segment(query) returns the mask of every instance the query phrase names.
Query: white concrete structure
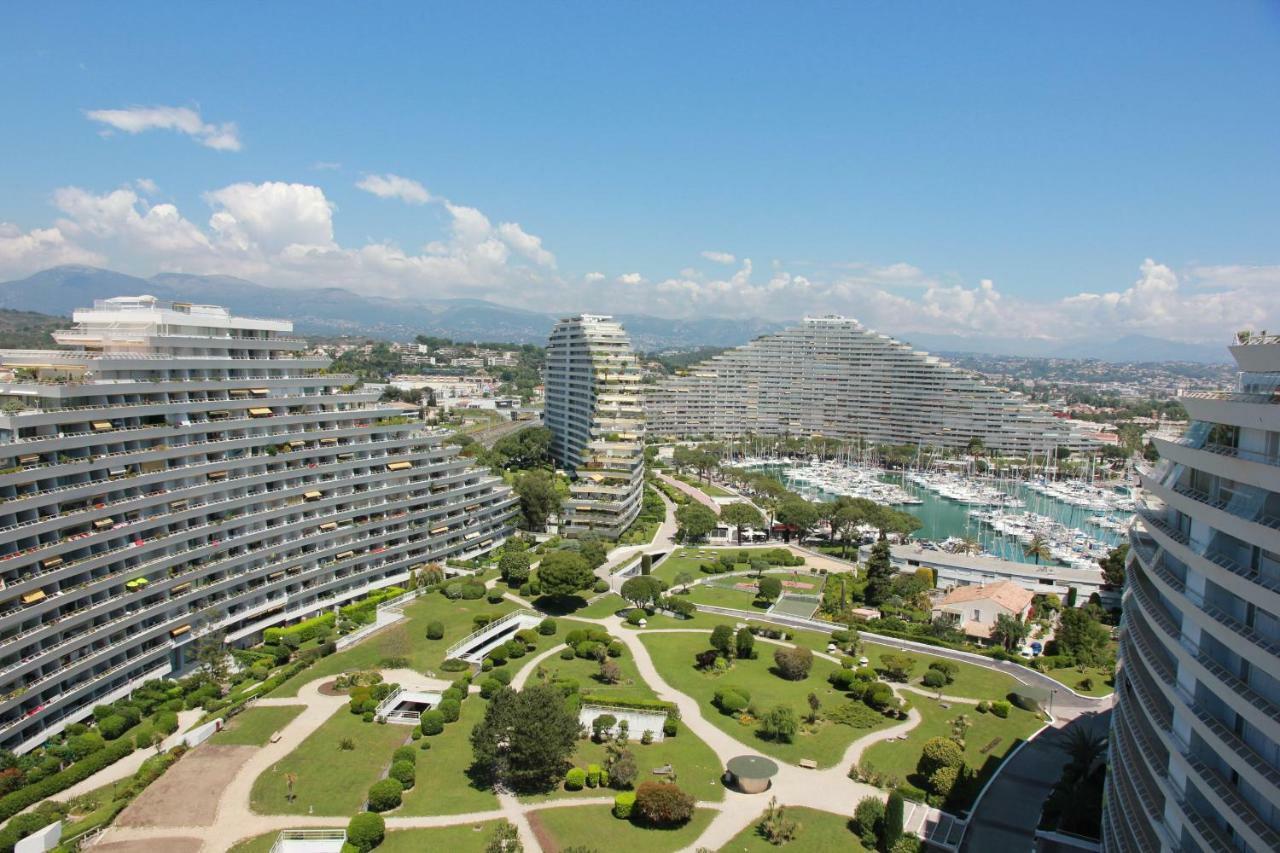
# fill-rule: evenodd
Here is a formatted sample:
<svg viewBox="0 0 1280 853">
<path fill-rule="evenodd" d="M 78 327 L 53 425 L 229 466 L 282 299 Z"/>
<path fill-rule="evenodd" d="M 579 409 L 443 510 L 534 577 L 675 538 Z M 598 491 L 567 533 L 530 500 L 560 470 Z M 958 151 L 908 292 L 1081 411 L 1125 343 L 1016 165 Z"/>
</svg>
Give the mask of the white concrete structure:
<svg viewBox="0 0 1280 853">
<path fill-rule="evenodd" d="M 1111 851 L 1280 851 L 1280 336 L 1264 335 L 1243 338 L 1230 348 L 1241 370 L 1238 392 L 1190 394 L 1181 398 L 1192 422 L 1183 438 L 1155 438 L 1162 462 L 1142 476 L 1143 496 L 1131 534 L 1115 709 L 1110 736 L 1110 764 L 1103 821 L 1104 849 Z"/>
<path fill-rule="evenodd" d="M 645 405 L 648 430 L 665 436 L 722 438 L 745 434 L 806 436 L 815 435 L 880 444 L 964 448 L 974 436 L 982 439 L 987 450 L 1003 453 L 1042 454 L 1059 447 L 1084 448 L 1094 444 L 1019 395 L 996 388 L 938 358 L 865 328 L 853 318 L 806 318 L 802 324 L 729 351 L 691 368 L 686 376 L 671 378 L 647 389 Z"/>
<path fill-rule="evenodd" d="M 599 704 L 584 703 L 580 708 L 579 722 L 588 732 L 592 731 L 594 721 L 600 716 L 611 715 L 618 721 L 606 731 L 611 736 L 616 736 L 620 730 L 624 720 L 627 725 L 628 739 L 639 741 L 646 731 L 650 732 L 654 743 L 662 742 L 665 738 L 663 727 L 668 715 L 661 711 L 618 707 Z"/>
<path fill-rule="evenodd" d="M 1094 570 L 1011 561 L 997 558 L 954 553 L 923 547 L 917 544 L 891 545 L 891 562 L 900 572 L 913 573 L 922 566 L 935 571 L 937 589 L 948 590 L 960 586 L 989 584 L 1004 580 L 1011 581 L 1037 594 L 1057 594 L 1064 602 L 1070 589 L 1076 588 L 1078 606 L 1083 606 L 1095 592 L 1100 592 L 1104 582 L 1101 568 Z M 863 561 L 869 556 L 871 546 L 867 545 L 860 549 Z"/>
<path fill-rule="evenodd" d="M 270 853 L 341 853 L 346 841 L 346 831 L 342 829 L 294 829 L 281 831 L 271 848 Z"/>
<path fill-rule="evenodd" d="M 458 659 L 474 664 L 479 664 L 487 654 L 499 645 L 511 639 L 518 631 L 535 628 L 546 617 L 535 611 L 524 608 L 510 612 L 483 626 L 452 645 L 446 652 L 445 659 Z"/>
<path fill-rule="evenodd" d="M 375 719 L 384 722 L 411 725 L 418 725 L 422 711 L 437 707 L 444 696 L 441 691 L 401 688 L 390 694 L 375 709 Z M 410 710 L 402 709 L 406 704 L 421 706 Z"/>
<path fill-rule="evenodd" d="M 644 422 L 640 367 L 625 330 L 610 317 L 585 314 L 563 319 L 553 328 L 546 352 L 544 424 L 552 431 L 551 453 L 557 464 L 574 478 L 570 496 L 563 505 L 562 531 L 571 536 L 593 531 L 614 539 L 636 519 L 641 507 L 644 482 L 643 434 Z"/>
<path fill-rule="evenodd" d="M 147 680 L 190 668 L 197 636 L 220 629 L 234 645 L 254 642 L 265 628 L 310 616 L 404 581 L 418 565 L 480 555 L 508 537 L 517 499 L 498 479 L 475 469 L 437 434 L 358 387 L 355 376 L 325 373 L 329 358 L 309 354 L 288 321 L 237 317 L 220 308 L 129 297 L 106 300 L 74 313 L 75 328 L 54 333 L 63 350 L 0 351 L 0 747 L 23 751 Z"/>
<path fill-rule="evenodd" d="M 14 853 L 45 853 L 57 847 L 60 842 L 63 828 L 63 822 L 59 820 L 23 838 L 14 845 Z"/>
</svg>

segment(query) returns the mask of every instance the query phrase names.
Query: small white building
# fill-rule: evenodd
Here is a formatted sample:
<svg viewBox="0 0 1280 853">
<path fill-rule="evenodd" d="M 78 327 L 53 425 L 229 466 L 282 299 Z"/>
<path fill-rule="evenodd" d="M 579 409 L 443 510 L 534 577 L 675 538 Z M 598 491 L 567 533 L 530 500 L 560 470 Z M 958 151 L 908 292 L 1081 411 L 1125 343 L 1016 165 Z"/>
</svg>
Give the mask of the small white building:
<svg viewBox="0 0 1280 853">
<path fill-rule="evenodd" d="M 932 609 L 934 619 L 946 620 L 958 627 L 967 637 L 989 640 L 999 615 L 1013 616 L 1025 621 L 1031 615 L 1033 594 L 1016 583 L 1009 581 L 1001 581 L 990 585 L 956 587 L 946 594 Z"/>
<path fill-rule="evenodd" d="M 653 743 L 662 742 L 665 738 L 663 728 L 667 715 L 664 711 L 624 708 L 593 704 L 584 704 L 579 711 L 579 723 L 591 732 L 594 721 L 599 717 L 605 715 L 612 715 L 618 721 L 606 731 L 611 736 L 616 736 L 621 727 L 623 721 L 626 721 L 629 739 L 639 740 L 646 731 L 651 732 Z"/>
</svg>

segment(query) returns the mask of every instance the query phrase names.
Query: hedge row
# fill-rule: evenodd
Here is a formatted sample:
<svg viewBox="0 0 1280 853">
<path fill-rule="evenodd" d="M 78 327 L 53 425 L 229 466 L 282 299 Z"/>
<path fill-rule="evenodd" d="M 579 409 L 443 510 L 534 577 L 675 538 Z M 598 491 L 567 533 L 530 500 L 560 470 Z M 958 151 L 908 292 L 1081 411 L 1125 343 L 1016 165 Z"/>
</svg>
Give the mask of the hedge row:
<svg viewBox="0 0 1280 853">
<path fill-rule="evenodd" d="M 123 738 L 110 743 L 104 748 L 63 770 L 0 798 L 0 821 L 6 820 L 31 805 L 48 798 L 85 779 L 133 752 L 135 747 L 131 738 Z"/>
<path fill-rule="evenodd" d="M 400 587 L 392 586 L 372 593 L 357 603 L 341 607 L 340 612 L 343 617 L 361 624 L 366 624 L 374 620 L 374 611 L 378 604 L 404 594 L 406 590 Z"/>
<path fill-rule="evenodd" d="M 294 625 L 281 628 L 266 628 L 263 633 L 263 643 L 269 645 L 279 643 L 284 636 L 295 636 L 301 642 L 306 642 L 333 627 L 336 618 L 334 613 L 328 612 L 318 616 L 304 620 Z"/>
<path fill-rule="evenodd" d="M 580 696 L 581 703 L 634 709 L 660 711 L 669 715 L 679 717 L 677 706 L 671 702 L 659 700 L 630 699 L 601 695 L 584 695 Z"/>
</svg>

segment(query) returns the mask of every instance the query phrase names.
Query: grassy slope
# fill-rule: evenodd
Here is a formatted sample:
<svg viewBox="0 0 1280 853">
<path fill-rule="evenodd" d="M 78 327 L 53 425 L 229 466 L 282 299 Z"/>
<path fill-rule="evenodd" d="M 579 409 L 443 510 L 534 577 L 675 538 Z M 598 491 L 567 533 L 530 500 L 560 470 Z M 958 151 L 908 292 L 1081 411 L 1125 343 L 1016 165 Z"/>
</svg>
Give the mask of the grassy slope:
<svg viewBox="0 0 1280 853">
<path fill-rule="evenodd" d="M 710 822 L 715 812 L 701 808 L 685 826 L 670 830 L 646 828 L 615 818 L 606 804 L 577 807 L 543 809 L 530 814 L 531 820 L 537 821 L 553 840 L 557 849 L 575 846 L 582 846 L 594 850 L 626 851 L 630 853 L 668 853 L 689 848 Z"/>
<path fill-rule="evenodd" d="M 451 853 L 483 853 L 488 837 L 497 825 L 497 820 L 483 823 L 424 829 L 394 830 L 387 832 L 385 839 L 377 849 L 379 853 L 416 853 L 427 850 L 447 850 Z M 278 832 L 271 832 L 243 841 L 231 848 L 230 853 L 268 853 L 278 836 Z"/>
<path fill-rule="evenodd" d="M 212 743 L 222 745 L 245 745 L 262 746 L 267 743 L 271 735 L 283 728 L 305 708 L 301 705 L 295 706 L 266 706 L 249 708 L 232 719 L 226 728 L 211 738 Z"/>
<path fill-rule="evenodd" d="M 388 814 L 394 816 L 448 814 L 457 814 L 498 808 L 497 798 L 492 791 L 474 788 L 466 772 L 473 760 L 469 737 L 472 728 L 484 717 L 485 702 L 477 696 L 471 696 L 463 703 L 462 714 L 458 721 L 447 725 L 443 733 L 429 738 L 431 745 L 429 750 L 418 752 L 417 767 L 418 785 L 405 793 L 402 807 Z"/>
<path fill-rule="evenodd" d="M 759 833 L 760 819 L 756 820 L 720 849 L 719 853 L 764 853 L 768 851 L 784 850 L 788 853 L 803 853 L 807 851 L 846 851 L 850 853 L 866 853 L 867 849 L 849 827 L 850 817 L 803 807 L 789 807 L 786 811 L 787 817 L 798 822 L 801 828 L 794 840 L 780 847 L 775 847 Z"/>
</svg>

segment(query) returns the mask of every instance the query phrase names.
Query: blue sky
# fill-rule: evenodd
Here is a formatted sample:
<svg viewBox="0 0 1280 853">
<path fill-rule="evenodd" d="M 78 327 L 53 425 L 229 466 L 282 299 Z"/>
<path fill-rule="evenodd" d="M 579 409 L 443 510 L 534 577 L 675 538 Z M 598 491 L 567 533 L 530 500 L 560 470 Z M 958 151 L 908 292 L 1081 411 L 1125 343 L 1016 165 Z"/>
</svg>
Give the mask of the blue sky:
<svg viewBox="0 0 1280 853">
<path fill-rule="evenodd" d="M 235 274 L 279 285 L 335 284 L 399 296 L 476 296 L 531 307 L 779 317 L 828 310 L 965 334 L 1073 335 L 1105 326 L 1196 341 L 1265 321 L 1280 305 L 1280 3 L 1113 3 L 535 4 L 220 4 L 75 4 L 10 6 L 0 38 L 0 107 L 7 119 L 0 147 L 0 274 L 10 278 L 58 261 L 85 261 L 146 275 L 166 268 Z M 137 130 L 123 112 L 95 120 L 91 112 L 140 107 L 184 110 L 195 131 Z M 371 175 L 416 181 L 427 194 L 383 198 L 357 187 Z"/>
</svg>

